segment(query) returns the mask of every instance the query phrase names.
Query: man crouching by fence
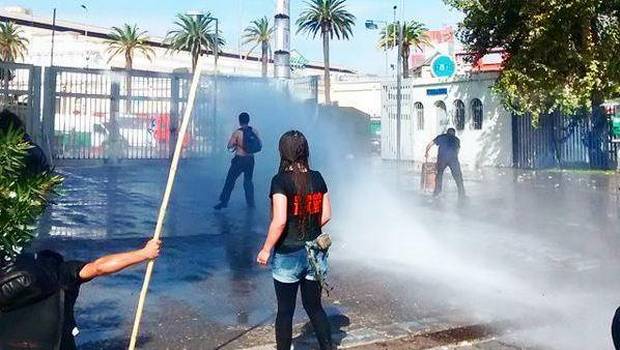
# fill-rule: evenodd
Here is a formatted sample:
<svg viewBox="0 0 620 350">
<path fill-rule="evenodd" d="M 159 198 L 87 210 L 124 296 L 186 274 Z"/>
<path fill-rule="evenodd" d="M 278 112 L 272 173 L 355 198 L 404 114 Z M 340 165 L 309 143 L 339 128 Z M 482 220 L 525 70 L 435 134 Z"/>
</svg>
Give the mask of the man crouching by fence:
<svg viewBox="0 0 620 350">
<path fill-rule="evenodd" d="M 99 277 L 115 273 L 129 267 L 158 257 L 161 244 L 159 240 L 150 240 L 144 248 L 130 252 L 105 256 L 90 262 L 80 261 L 67 261 L 62 255 L 49 250 L 33 253 L 23 251 L 35 235 L 37 217 L 45 210 L 48 197 L 62 180 L 50 170 L 43 152 L 30 142 L 22 123 L 16 115 L 5 110 L 0 115 L 0 225 L 1 229 L 0 236 L 0 350 L 30 349 L 45 350 L 72 350 L 76 348 L 74 336 L 78 333 L 74 315 L 74 307 L 82 284 Z"/>
</svg>

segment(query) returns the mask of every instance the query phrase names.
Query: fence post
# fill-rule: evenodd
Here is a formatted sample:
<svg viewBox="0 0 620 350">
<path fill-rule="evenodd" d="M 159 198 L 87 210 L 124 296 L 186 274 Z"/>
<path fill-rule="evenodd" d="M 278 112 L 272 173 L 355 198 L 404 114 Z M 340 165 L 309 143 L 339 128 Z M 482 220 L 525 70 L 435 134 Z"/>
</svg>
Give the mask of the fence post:
<svg viewBox="0 0 620 350">
<path fill-rule="evenodd" d="M 177 74 L 173 74 L 171 78 L 171 88 L 170 109 L 169 130 L 169 134 L 168 157 L 172 158 L 175 146 L 177 142 L 178 133 L 179 117 L 179 77 Z"/>
<path fill-rule="evenodd" d="M 118 163 L 120 156 L 121 147 L 118 120 L 120 105 L 120 85 L 119 80 L 113 77 L 111 82 L 110 113 L 110 121 L 108 146 L 107 159 L 112 164 Z"/>
<path fill-rule="evenodd" d="M 56 85 L 57 71 L 52 67 L 48 67 L 44 70 L 43 101 L 43 135 L 44 143 L 48 158 L 52 166 L 57 156 L 55 148 L 55 119 L 56 99 L 55 95 L 56 91 Z"/>
<path fill-rule="evenodd" d="M 44 137 L 41 113 L 41 100 L 40 96 L 41 88 L 41 67 L 32 66 L 30 70 L 29 79 L 29 91 L 28 93 L 29 99 L 28 103 L 29 107 L 29 117 L 32 128 L 37 133 L 33 137 L 35 141 L 38 145 L 43 145 Z"/>
</svg>

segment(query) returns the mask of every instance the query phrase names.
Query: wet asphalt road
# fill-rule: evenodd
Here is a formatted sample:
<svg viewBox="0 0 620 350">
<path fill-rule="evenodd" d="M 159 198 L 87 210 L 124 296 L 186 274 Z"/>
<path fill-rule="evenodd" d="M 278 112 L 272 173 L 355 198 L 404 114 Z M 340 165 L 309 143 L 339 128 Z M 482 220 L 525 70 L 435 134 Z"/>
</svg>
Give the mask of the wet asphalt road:
<svg viewBox="0 0 620 350">
<path fill-rule="evenodd" d="M 548 309 L 556 311 L 574 302 L 583 304 L 572 310 L 579 315 L 582 307 L 597 315 L 609 309 L 609 313 L 585 319 L 587 332 L 573 348 L 607 349 L 607 322 L 613 306 L 620 303 L 619 283 L 610 277 L 619 275 L 619 228 L 618 177 L 584 173 L 545 172 L 541 173 L 495 170 L 467 174 L 468 202 L 458 204 L 453 186 L 449 186 L 443 198 L 435 201 L 418 190 L 417 172 L 401 169 L 403 175 L 385 186 L 397 194 L 398 207 L 413 215 L 416 226 L 410 229 L 427 231 L 442 248 L 439 255 L 458 250 L 445 262 L 475 266 L 463 272 L 476 278 L 459 280 L 450 267 L 435 269 L 417 261 L 414 247 L 409 258 L 408 242 L 399 250 L 369 249 L 381 234 L 360 237 L 358 248 L 354 223 L 338 223 L 338 212 L 376 198 L 371 189 L 358 187 L 334 189 L 335 214 L 332 233 L 346 237 L 332 251 L 331 283 L 336 290 L 324 301 L 339 344 L 351 345 L 369 340 L 402 336 L 404 331 L 410 332 L 482 322 L 515 321 L 514 331 L 505 336 L 507 343 L 553 349 L 568 349 L 561 340 L 548 342 L 549 334 L 571 332 L 580 322 L 555 323 L 542 313 L 524 323 L 520 322 L 537 304 L 515 303 L 520 292 L 525 299 L 533 289 L 546 299 L 545 292 L 556 294 Z M 148 349 L 240 349 L 272 343 L 275 301 L 270 273 L 253 263 L 268 224 L 268 169 L 258 169 L 256 176 L 257 209 L 250 211 L 242 204 L 241 186 L 237 186 L 230 208 L 219 213 L 211 209 L 220 190 L 226 165 L 223 161 L 183 162 L 166 224 L 163 256 L 157 261 L 143 321 L 141 344 Z M 66 177 L 63 194 L 41 224 L 41 237 L 35 246 L 57 249 L 72 259 L 93 259 L 101 255 L 139 247 L 153 231 L 167 172 L 166 162 L 140 162 L 114 167 L 86 166 L 58 168 Z M 137 268 L 83 285 L 77 308 L 80 349 L 125 349 L 144 270 Z M 296 315 L 298 348 L 312 347 L 312 333 L 301 306 Z M 395 179 L 394 172 L 376 160 L 363 160 L 377 177 Z M 503 278 L 477 268 L 492 262 L 502 267 Z M 530 287 L 498 288 L 507 274 L 506 284 L 536 279 Z M 360 218 L 374 207 L 365 204 L 359 212 Z M 385 244 L 394 244 L 393 237 L 386 237 Z M 332 174 L 335 183 L 345 183 Z M 502 266 L 508 260 L 519 264 Z M 560 317 L 572 318 L 572 313 Z"/>
</svg>

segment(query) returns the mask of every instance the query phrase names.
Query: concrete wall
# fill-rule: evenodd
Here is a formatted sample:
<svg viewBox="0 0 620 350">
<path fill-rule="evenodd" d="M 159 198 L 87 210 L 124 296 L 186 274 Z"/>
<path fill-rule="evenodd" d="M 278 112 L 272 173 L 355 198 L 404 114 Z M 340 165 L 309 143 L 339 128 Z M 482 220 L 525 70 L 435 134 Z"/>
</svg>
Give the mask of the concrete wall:
<svg viewBox="0 0 620 350">
<path fill-rule="evenodd" d="M 358 80 L 336 80 L 332 82 L 332 99 L 333 103 L 341 107 L 351 107 L 363 112 L 371 116 L 371 118 L 380 118 L 381 114 L 382 82 L 375 79 L 373 80 L 367 78 Z M 319 100 L 321 103 L 324 99 L 322 88 L 319 95 Z"/>
<path fill-rule="evenodd" d="M 437 135 L 444 132 L 449 127 L 455 127 L 454 110 L 454 102 L 460 99 L 465 105 L 465 129 L 456 132 L 461 141 L 460 159 L 464 166 L 472 168 L 485 167 L 512 167 L 512 141 L 511 116 L 501 105 L 501 100 L 489 90 L 497 76 L 493 74 L 475 74 L 450 79 L 418 79 L 405 81 L 403 95 L 403 114 L 401 120 L 401 159 L 419 162 L 424 161 L 425 146 Z M 387 159 L 396 159 L 396 143 L 395 100 L 394 84 L 389 84 L 384 87 L 382 122 L 382 156 Z M 472 118 L 472 101 L 475 97 L 481 100 L 483 107 L 483 123 L 481 130 L 475 130 Z M 420 127 L 414 106 L 419 102 L 424 106 L 424 125 Z M 428 89 L 447 89 L 447 93 L 434 96 L 429 96 Z M 445 111 L 437 107 L 443 102 Z"/>
</svg>

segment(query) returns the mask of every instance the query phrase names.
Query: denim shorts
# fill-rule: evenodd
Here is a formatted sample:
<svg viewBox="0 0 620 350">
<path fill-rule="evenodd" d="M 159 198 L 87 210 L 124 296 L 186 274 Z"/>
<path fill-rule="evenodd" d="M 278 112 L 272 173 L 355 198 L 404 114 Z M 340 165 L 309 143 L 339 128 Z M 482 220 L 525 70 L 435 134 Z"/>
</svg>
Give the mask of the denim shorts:
<svg viewBox="0 0 620 350">
<path fill-rule="evenodd" d="M 303 279 L 314 281 L 315 277 L 309 263 L 306 249 L 305 248 L 298 251 L 287 253 L 275 253 L 271 262 L 272 274 L 273 278 L 278 281 L 284 283 L 295 283 Z M 326 274 L 328 269 L 327 258 L 327 254 L 324 252 L 318 252 L 316 256 L 319 268 L 323 274 Z"/>
</svg>

